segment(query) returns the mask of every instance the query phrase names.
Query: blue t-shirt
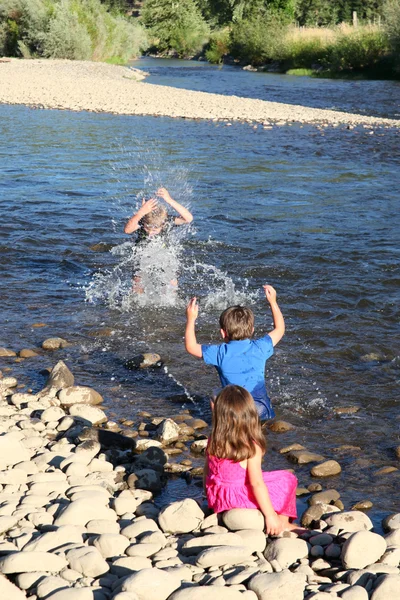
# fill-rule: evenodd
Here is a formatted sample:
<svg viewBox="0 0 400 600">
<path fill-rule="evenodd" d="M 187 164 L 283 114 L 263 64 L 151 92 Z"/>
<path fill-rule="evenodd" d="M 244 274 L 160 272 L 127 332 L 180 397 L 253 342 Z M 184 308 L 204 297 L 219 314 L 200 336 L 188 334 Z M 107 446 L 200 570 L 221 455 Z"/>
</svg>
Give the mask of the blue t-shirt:
<svg viewBox="0 0 400 600">
<path fill-rule="evenodd" d="M 234 340 L 218 345 L 202 345 L 202 353 L 205 363 L 215 366 L 219 375 L 221 383 L 224 387 L 230 384 L 241 386 L 251 393 L 256 404 L 261 419 L 270 419 L 275 416 L 265 385 L 265 362 L 274 352 L 272 339 L 268 334 L 262 338 L 255 340 Z"/>
</svg>

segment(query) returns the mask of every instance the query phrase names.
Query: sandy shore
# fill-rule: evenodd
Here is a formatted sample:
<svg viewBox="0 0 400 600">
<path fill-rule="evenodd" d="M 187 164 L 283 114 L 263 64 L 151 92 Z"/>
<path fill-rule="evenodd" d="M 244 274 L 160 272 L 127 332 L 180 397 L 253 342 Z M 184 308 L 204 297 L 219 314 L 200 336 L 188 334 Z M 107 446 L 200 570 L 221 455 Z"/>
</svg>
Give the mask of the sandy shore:
<svg viewBox="0 0 400 600">
<path fill-rule="evenodd" d="M 221 119 L 283 124 L 290 122 L 356 125 L 365 124 L 372 126 L 400 127 L 400 120 L 378 118 L 336 111 L 311 108 L 301 106 L 194 91 L 150 84 L 143 81 L 145 75 L 140 71 L 119 66 L 91 62 L 59 60 L 30 60 L 8 59 L 0 63 L 0 103 L 11 104 L 22 104 L 34 107 L 111 113 L 115 114 L 163 116 L 180 118 L 216 120 Z"/>
</svg>

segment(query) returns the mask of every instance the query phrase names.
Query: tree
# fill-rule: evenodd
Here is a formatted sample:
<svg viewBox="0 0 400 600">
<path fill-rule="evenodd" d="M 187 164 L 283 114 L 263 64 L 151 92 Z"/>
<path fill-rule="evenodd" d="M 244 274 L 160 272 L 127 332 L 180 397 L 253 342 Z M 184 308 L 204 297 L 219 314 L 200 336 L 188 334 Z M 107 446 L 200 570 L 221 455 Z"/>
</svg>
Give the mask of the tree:
<svg viewBox="0 0 400 600">
<path fill-rule="evenodd" d="M 209 29 L 195 1 L 196 0 L 146 0 L 142 10 L 141 17 L 145 25 L 150 30 L 150 34 L 153 38 L 154 47 L 159 51 L 164 52 L 170 50 L 176 51 L 178 55 L 182 57 L 192 55 L 200 51 L 208 39 L 209 33 Z"/>
</svg>

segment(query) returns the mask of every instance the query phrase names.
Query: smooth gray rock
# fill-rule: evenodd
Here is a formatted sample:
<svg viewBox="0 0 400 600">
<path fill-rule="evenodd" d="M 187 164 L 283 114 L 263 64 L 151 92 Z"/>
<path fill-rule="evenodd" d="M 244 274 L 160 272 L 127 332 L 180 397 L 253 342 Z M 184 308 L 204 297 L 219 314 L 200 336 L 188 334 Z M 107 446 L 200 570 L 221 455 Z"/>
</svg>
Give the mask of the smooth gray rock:
<svg viewBox="0 0 400 600">
<path fill-rule="evenodd" d="M 400 600 L 400 575 L 392 575 L 383 575 L 380 579 L 373 592 L 370 600 Z"/>
<path fill-rule="evenodd" d="M 367 590 L 363 587 L 355 585 L 357 586 L 352 586 L 343 591 L 340 596 L 342 600 L 368 600 L 369 596 Z"/>
<path fill-rule="evenodd" d="M 373 528 L 373 524 L 367 515 L 360 511 L 347 511 L 333 514 L 330 515 L 324 519 L 329 526 L 337 527 L 347 532 L 353 532 L 365 530 L 370 530 Z"/>
<path fill-rule="evenodd" d="M 3 600 L 25 600 L 27 595 L 22 591 L 7 579 L 7 578 L 0 574 L 0 598 Z"/>
<path fill-rule="evenodd" d="M 64 525 L 66 526 L 61 526 L 55 531 L 50 531 L 42 534 L 24 546 L 23 551 L 32 551 L 44 552 L 53 551 L 65 544 L 72 542 L 79 543 L 83 543 L 82 534 L 82 528 L 72 525 Z"/>
<path fill-rule="evenodd" d="M 89 387 L 83 386 L 69 386 L 71 387 L 64 388 L 58 393 L 58 397 L 60 401 L 61 405 L 68 408 L 75 404 L 97 405 L 102 403 L 103 399 L 101 395 L 93 389 Z"/>
<path fill-rule="evenodd" d="M 12 466 L 24 461 L 30 460 L 31 455 L 29 451 L 13 433 L 7 433 L 0 436 L 0 470 L 4 469 L 8 466 Z"/>
<path fill-rule="evenodd" d="M 362 569 L 367 566 L 378 561 L 382 556 L 386 550 L 386 540 L 380 535 L 367 531 L 359 531 L 354 533 L 347 539 L 342 548 L 342 552 L 341 557 L 344 568 L 349 569 Z"/>
<path fill-rule="evenodd" d="M 252 529 L 244 529 L 236 531 L 236 535 L 240 537 L 242 541 L 242 545 L 244 545 L 248 547 L 252 553 L 257 552 L 263 553 L 266 546 L 267 540 L 266 536 L 263 531 Z"/>
<path fill-rule="evenodd" d="M 181 551 L 183 555 L 196 555 L 206 548 L 218 546 L 244 546 L 242 539 L 239 535 L 232 533 L 218 534 L 210 534 L 192 538 L 183 544 Z"/>
<path fill-rule="evenodd" d="M 86 577 L 98 577 L 109 571 L 109 566 L 96 547 L 82 547 L 73 549 L 66 552 L 66 558 L 68 561 L 70 568 L 81 573 Z"/>
<path fill-rule="evenodd" d="M 92 426 L 95 426 L 107 422 L 107 417 L 105 413 L 100 409 L 94 406 L 88 406 L 84 404 L 75 404 L 69 407 L 69 411 L 70 415 L 82 419 L 88 423 Z"/>
<path fill-rule="evenodd" d="M 116 558 L 113 562 L 111 566 L 111 572 L 119 577 L 125 577 L 130 575 L 134 572 L 138 572 L 152 567 L 152 561 L 148 558 L 141 556 L 129 557 L 131 556 L 123 556 L 125 557 Z"/>
<path fill-rule="evenodd" d="M 229 530 L 234 531 L 246 529 L 258 529 L 263 531 L 265 526 L 263 513 L 256 509 L 249 509 L 237 508 L 222 513 L 222 519 L 224 524 Z"/>
<path fill-rule="evenodd" d="M 277 573 L 269 573 L 257 575 L 252 578 L 248 584 L 248 589 L 255 592 L 259 600 L 303 600 L 304 596 L 304 591 L 306 583 L 306 575 L 299 573 L 292 573 L 287 570 Z"/>
<path fill-rule="evenodd" d="M 128 592 L 132 591 L 136 593 L 140 600 L 166 600 L 174 591 L 180 587 L 181 581 L 179 577 L 155 568 L 144 569 L 128 577 L 123 581 L 122 590 Z"/>
<path fill-rule="evenodd" d="M 196 565 L 204 569 L 211 567 L 219 566 L 228 564 L 233 565 L 251 560 L 251 552 L 247 546 L 221 546 L 219 547 L 215 547 L 204 550 L 197 556 Z"/>
<path fill-rule="evenodd" d="M 98 549 L 101 555 L 105 558 L 110 558 L 122 555 L 124 555 L 125 551 L 130 544 L 129 540 L 125 536 L 118 534 L 105 533 L 98 536 L 93 542 L 93 546 Z"/>
<path fill-rule="evenodd" d="M 17 552 L 0 559 L 0 571 L 5 574 L 11 574 L 32 572 L 39 571 L 58 572 L 68 565 L 66 560 L 60 556 L 47 552 Z"/>
<path fill-rule="evenodd" d="M 195 500 L 188 498 L 181 501 L 175 502 L 164 508 L 160 511 L 158 519 L 160 527 L 164 532 L 176 534 L 191 532 L 200 527 L 201 524 L 204 518 L 204 513 Z"/>
<path fill-rule="evenodd" d="M 128 525 L 121 530 L 121 534 L 125 536 L 129 539 L 136 538 L 144 533 L 159 532 L 160 530 L 157 524 L 153 519 L 143 518 L 138 518 L 129 525 Z"/>
<path fill-rule="evenodd" d="M 280 539 L 275 539 L 268 544 L 264 552 L 264 557 L 269 561 L 276 560 L 282 569 L 284 569 L 290 566 L 294 563 L 308 556 L 308 546 L 306 542 L 297 538 L 278 538 Z"/>
<path fill-rule="evenodd" d="M 112 521 L 116 521 L 117 517 L 115 511 L 103 505 L 103 503 L 101 494 L 98 495 L 98 503 L 91 499 L 84 499 L 76 500 L 70 503 L 56 520 L 55 523 L 56 526 L 67 525 L 80 525 L 85 526 L 90 521 L 96 519 L 103 519 Z"/>
<path fill-rule="evenodd" d="M 245 600 L 244 595 L 239 591 L 234 590 L 229 587 L 217 587 L 210 585 L 204 585 L 200 586 L 186 587 L 176 591 L 170 596 L 168 600 Z"/>
</svg>

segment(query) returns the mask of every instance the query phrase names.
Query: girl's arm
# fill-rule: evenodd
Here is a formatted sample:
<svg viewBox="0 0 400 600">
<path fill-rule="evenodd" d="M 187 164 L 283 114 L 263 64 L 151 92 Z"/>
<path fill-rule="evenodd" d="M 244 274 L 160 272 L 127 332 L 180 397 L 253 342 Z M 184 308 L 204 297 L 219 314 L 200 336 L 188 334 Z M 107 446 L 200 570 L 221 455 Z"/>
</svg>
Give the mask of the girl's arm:
<svg viewBox="0 0 400 600">
<path fill-rule="evenodd" d="M 267 486 L 265 484 L 262 475 L 261 460 L 262 462 L 262 452 L 259 446 L 256 445 L 256 452 L 254 456 L 247 461 L 247 467 L 250 485 L 261 511 L 264 515 L 266 527 L 266 533 L 270 535 L 278 535 L 283 529 L 282 523 L 274 509 L 271 502 Z"/>
<path fill-rule="evenodd" d="M 203 490 L 205 496 L 206 494 L 206 481 L 208 474 L 208 456 L 206 452 L 206 457 L 203 472 Z"/>
<path fill-rule="evenodd" d="M 128 234 L 132 233 L 138 230 L 140 226 L 139 221 L 147 214 L 153 211 L 157 207 L 157 203 L 156 199 L 151 199 L 147 201 L 143 200 L 142 205 L 136 214 L 131 217 L 126 224 L 124 228 L 124 232 Z"/>
<path fill-rule="evenodd" d="M 156 195 L 162 198 L 171 206 L 178 212 L 181 218 L 175 218 L 175 224 L 190 224 L 193 220 L 193 216 L 188 209 L 183 206 L 172 198 L 169 193 L 165 188 L 161 188 L 157 191 Z"/>
</svg>

